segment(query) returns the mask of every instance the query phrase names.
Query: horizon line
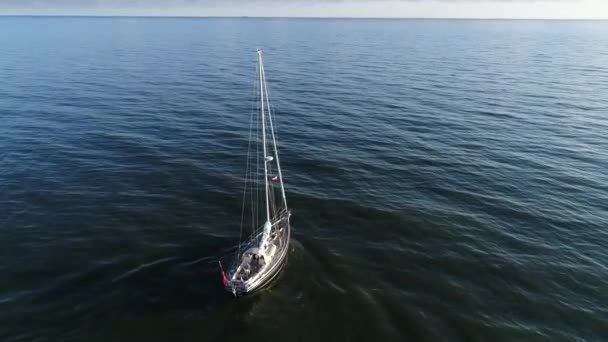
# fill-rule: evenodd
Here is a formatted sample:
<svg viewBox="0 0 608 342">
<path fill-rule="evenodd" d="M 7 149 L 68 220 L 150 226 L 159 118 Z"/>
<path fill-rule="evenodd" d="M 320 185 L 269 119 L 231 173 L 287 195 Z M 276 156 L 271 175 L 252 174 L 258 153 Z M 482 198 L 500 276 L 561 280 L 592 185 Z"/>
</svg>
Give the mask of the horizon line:
<svg viewBox="0 0 608 342">
<path fill-rule="evenodd" d="M 232 15 L 220 16 L 216 15 L 204 16 L 168 15 L 107 15 L 85 14 L 74 15 L 68 14 L 0 14 L 0 17 L 32 17 L 87 18 L 174 18 L 197 19 L 207 19 L 211 18 L 216 19 L 366 19 L 389 20 L 481 20 L 479 21 L 488 20 L 534 21 L 608 21 L 608 18 L 523 18 L 479 17 L 375 17 L 319 16 L 240 16 Z"/>
</svg>

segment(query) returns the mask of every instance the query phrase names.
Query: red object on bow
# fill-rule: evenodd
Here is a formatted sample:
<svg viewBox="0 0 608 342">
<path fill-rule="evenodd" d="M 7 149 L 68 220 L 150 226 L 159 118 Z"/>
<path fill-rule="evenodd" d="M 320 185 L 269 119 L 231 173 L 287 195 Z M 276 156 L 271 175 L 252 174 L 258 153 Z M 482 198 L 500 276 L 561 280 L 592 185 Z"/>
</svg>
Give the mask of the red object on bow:
<svg viewBox="0 0 608 342">
<path fill-rule="evenodd" d="M 228 280 L 222 266 L 221 261 L 218 261 L 221 273 L 222 278 L 222 282 L 224 286 L 226 286 L 228 282 Z"/>
</svg>

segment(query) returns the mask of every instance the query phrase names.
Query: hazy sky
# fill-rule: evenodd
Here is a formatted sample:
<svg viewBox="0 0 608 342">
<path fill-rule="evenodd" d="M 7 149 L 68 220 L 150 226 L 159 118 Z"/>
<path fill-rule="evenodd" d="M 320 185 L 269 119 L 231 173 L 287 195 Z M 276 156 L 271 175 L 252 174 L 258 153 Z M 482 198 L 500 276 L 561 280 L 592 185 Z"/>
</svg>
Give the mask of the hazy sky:
<svg viewBox="0 0 608 342">
<path fill-rule="evenodd" d="M 301 17 L 420 17 L 469 18 L 553 18 L 576 19 L 608 19 L 608 0 L 388 0 L 227 0 L 0 0 L 0 14 L 38 14 L 61 15 L 157 15 L 180 16 L 278 16 Z"/>
</svg>

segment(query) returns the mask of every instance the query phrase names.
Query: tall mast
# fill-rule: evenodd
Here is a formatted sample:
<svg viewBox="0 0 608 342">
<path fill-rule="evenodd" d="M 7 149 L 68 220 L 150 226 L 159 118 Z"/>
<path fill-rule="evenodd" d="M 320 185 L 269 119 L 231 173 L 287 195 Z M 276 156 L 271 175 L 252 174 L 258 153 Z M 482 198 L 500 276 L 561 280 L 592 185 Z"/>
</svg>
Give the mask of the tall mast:
<svg viewBox="0 0 608 342">
<path fill-rule="evenodd" d="M 264 89 L 266 101 L 267 102 L 268 114 L 270 125 L 273 145 L 274 147 L 274 155 L 276 159 L 277 166 L 279 179 L 281 187 L 281 191 L 285 208 L 287 210 L 287 205 L 284 187 L 281 169 L 279 159 L 276 141 L 273 125 L 273 121 L 271 115 L 270 105 L 264 68 L 261 64 L 261 73 L 264 80 L 263 85 L 264 83 Z"/>
<path fill-rule="evenodd" d="M 263 84 L 263 71 L 262 54 L 262 50 L 258 49 L 259 74 L 260 82 L 261 113 L 262 117 L 262 127 L 263 149 L 264 175 L 265 196 L 266 208 L 267 220 L 267 224 L 271 220 L 270 216 L 268 182 L 267 158 L 266 139 L 265 123 L 264 102 L 264 92 L 265 88 Z"/>
</svg>

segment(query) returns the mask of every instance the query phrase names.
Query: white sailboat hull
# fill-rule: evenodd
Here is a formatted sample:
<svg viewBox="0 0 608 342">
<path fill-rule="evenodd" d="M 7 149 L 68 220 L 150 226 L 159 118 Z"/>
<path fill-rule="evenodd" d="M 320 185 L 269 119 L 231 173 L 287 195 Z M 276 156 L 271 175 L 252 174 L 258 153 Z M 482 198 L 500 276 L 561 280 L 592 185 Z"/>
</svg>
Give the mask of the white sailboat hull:
<svg viewBox="0 0 608 342">
<path fill-rule="evenodd" d="M 258 240 L 261 234 L 253 237 L 245 246 L 245 251 L 238 256 L 237 263 L 228 275 L 228 281 L 225 286 L 226 290 L 232 293 L 236 296 L 240 296 L 245 294 L 254 292 L 267 286 L 280 272 L 285 264 L 289 248 L 290 235 L 289 212 L 285 212 L 285 217 L 279 218 L 277 225 L 281 223 L 280 221 L 285 220 L 286 224 L 282 227 L 282 231 L 275 230 L 277 244 L 275 246 L 276 250 L 273 252 L 272 257 L 267 264 L 260 268 L 257 273 L 247 278 L 241 277 L 245 272 L 243 268 L 251 265 L 251 260 L 248 259 L 247 252 L 253 252 L 258 253 L 258 256 L 262 254 L 256 246 Z"/>
</svg>

